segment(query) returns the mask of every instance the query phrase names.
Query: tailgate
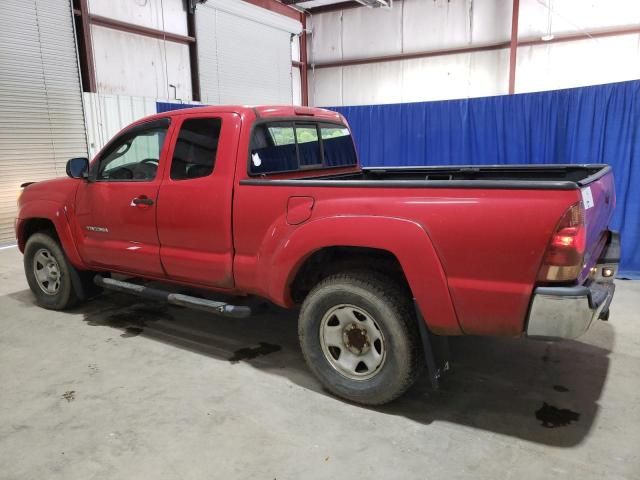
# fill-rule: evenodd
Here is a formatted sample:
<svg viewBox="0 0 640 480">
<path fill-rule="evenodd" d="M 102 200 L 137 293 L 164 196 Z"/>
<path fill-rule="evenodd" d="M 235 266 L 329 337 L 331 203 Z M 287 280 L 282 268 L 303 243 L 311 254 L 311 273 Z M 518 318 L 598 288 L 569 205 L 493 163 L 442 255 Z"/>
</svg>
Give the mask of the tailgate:
<svg viewBox="0 0 640 480">
<path fill-rule="evenodd" d="M 614 178 L 611 169 L 607 168 L 605 174 L 600 176 L 596 174 L 594 179 L 586 178 L 580 185 L 585 214 L 585 223 L 587 231 L 585 258 L 585 265 L 579 278 L 580 284 L 588 277 L 590 269 L 595 265 L 601 253 L 608 238 L 608 227 L 615 205 L 615 197 Z"/>
</svg>

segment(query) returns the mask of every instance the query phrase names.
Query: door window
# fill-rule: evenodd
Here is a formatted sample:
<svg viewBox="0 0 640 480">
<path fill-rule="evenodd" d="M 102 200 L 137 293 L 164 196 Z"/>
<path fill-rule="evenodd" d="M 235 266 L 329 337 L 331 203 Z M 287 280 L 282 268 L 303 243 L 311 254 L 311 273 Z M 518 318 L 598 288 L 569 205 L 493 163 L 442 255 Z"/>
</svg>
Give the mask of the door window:
<svg viewBox="0 0 640 480">
<path fill-rule="evenodd" d="M 100 159 L 96 179 L 102 181 L 152 181 L 156 176 L 168 127 L 168 121 L 162 121 L 134 127 L 111 144 Z"/>
<path fill-rule="evenodd" d="M 174 151 L 170 173 L 171 179 L 176 180 L 194 179 L 208 176 L 213 172 L 221 128 L 221 119 L 213 118 L 198 118 L 183 121 Z"/>
</svg>

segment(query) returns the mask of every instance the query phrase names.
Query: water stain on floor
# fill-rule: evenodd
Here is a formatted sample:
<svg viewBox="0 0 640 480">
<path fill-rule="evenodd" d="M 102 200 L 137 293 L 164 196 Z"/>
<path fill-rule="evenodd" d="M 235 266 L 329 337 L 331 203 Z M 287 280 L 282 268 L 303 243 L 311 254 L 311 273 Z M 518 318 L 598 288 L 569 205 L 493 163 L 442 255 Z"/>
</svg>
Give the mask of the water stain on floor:
<svg viewBox="0 0 640 480">
<path fill-rule="evenodd" d="M 75 399 L 75 391 L 67 391 L 60 397 L 63 399 L 67 400 L 67 402 L 70 402 Z"/>
<path fill-rule="evenodd" d="M 163 320 L 174 321 L 173 316 L 168 313 L 166 306 L 160 306 L 156 307 L 147 305 L 134 305 L 134 306 L 116 311 L 112 313 L 101 312 L 93 315 L 86 319 L 87 323 L 92 326 L 107 326 L 124 330 L 120 337 L 125 338 L 135 337 L 141 334 L 149 323 Z"/>
<path fill-rule="evenodd" d="M 552 428 L 565 427 L 569 425 L 573 422 L 579 421 L 581 414 L 568 409 L 562 409 L 548 404 L 544 402 L 542 407 L 535 412 L 536 419 L 540 421 L 542 426 L 546 428 Z"/>
<path fill-rule="evenodd" d="M 232 363 L 237 363 L 242 360 L 249 360 L 254 359 L 259 356 L 263 356 L 280 351 L 283 348 L 279 345 L 272 344 L 265 342 L 260 342 L 258 347 L 248 347 L 239 349 L 234 352 L 233 356 L 228 359 Z"/>
</svg>

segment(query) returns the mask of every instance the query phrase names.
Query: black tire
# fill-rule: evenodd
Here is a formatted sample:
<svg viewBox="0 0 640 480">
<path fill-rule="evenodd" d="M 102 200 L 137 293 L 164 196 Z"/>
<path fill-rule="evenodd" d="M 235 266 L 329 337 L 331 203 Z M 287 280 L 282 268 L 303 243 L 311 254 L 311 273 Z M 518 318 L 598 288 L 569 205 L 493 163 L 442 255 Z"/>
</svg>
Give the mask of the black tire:
<svg viewBox="0 0 640 480">
<path fill-rule="evenodd" d="M 73 282 L 74 275 L 79 276 L 78 272 L 68 261 L 57 240 L 47 233 L 40 232 L 32 235 L 27 240 L 24 253 L 24 265 L 26 277 L 30 288 L 35 296 L 37 304 L 47 309 L 60 310 L 70 308 L 80 300 Z M 57 266 L 59 283 L 54 293 L 46 293 L 36 277 L 34 266 L 37 255 L 41 252 L 46 252 L 53 260 Z"/>
<path fill-rule="evenodd" d="M 424 364 L 415 312 L 407 292 L 391 279 L 378 273 L 367 271 L 352 271 L 332 275 L 326 278 L 313 288 L 304 301 L 299 315 L 298 332 L 302 352 L 309 367 L 326 389 L 338 396 L 357 403 L 369 405 L 382 405 L 399 397 L 415 382 Z M 338 370 L 325 353 L 321 338 L 321 326 L 326 320 L 325 315 L 341 305 L 353 306 L 370 314 L 384 340 L 384 361 L 368 379 L 353 379 Z"/>
</svg>

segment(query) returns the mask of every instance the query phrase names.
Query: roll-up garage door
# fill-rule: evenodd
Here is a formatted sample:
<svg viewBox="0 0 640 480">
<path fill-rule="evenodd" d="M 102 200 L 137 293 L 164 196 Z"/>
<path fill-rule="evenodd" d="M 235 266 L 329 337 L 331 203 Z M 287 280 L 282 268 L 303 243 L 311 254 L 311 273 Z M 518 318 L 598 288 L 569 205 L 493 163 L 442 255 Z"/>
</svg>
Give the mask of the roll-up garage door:
<svg viewBox="0 0 640 480">
<path fill-rule="evenodd" d="M 301 23 L 297 21 L 239 0 L 209 0 L 196 8 L 196 35 L 198 39 L 198 54 L 200 77 L 201 99 L 204 104 L 292 104 L 295 100 L 292 85 L 292 53 L 291 48 L 292 36 L 301 33 Z"/>
<path fill-rule="evenodd" d="M 0 245 L 14 242 L 13 222 L 16 212 L 16 200 L 20 190 L 20 184 L 65 175 L 65 163 L 70 157 L 87 155 L 86 136 L 71 6 L 68 0 L 2 0 L 0 15 Z"/>
</svg>

